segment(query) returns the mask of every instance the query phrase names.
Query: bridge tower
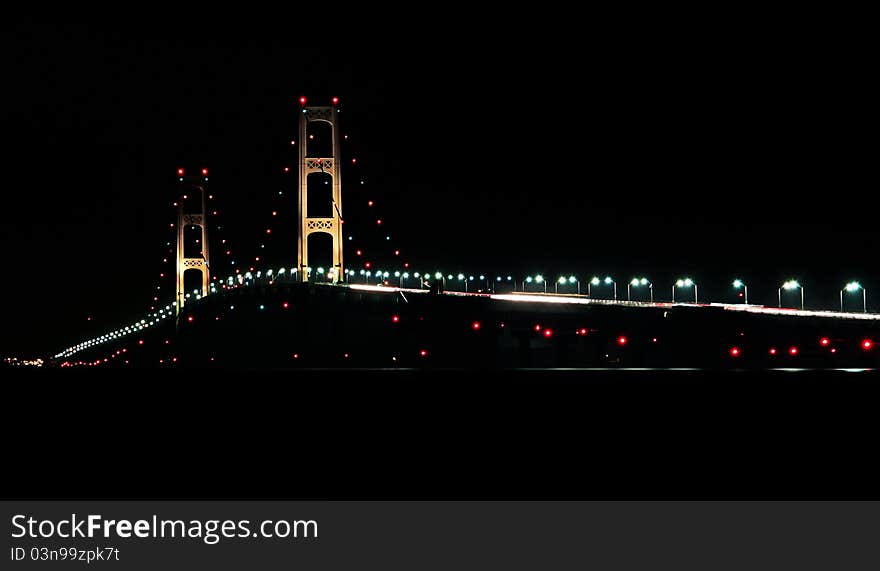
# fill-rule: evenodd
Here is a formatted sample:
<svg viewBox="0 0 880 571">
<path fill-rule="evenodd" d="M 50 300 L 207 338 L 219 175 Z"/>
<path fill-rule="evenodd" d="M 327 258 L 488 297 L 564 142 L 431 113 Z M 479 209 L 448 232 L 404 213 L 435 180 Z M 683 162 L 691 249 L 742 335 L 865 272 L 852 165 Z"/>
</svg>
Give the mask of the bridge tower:
<svg viewBox="0 0 880 571">
<path fill-rule="evenodd" d="M 345 276 L 343 263 L 341 169 L 341 140 L 339 124 L 338 98 L 333 98 L 331 106 L 306 106 L 306 98 L 299 98 L 302 106 L 299 122 L 299 186 L 297 208 L 298 217 L 297 256 L 297 264 L 300 280 L 308 281 L 309 258 L 308 253 L 308 236 L 314 233 L 325 233 L 331 235 L 333 254 L 331 276 L 333 282 L 343 281 Z M 332 179 L 332 212 L 330 217 L 308 217 L 308 175 L 317 172 L 329 174 Z M 308 124 L 312 122 L 325 122 L 331 126 L 332 140 L 332 157 L 317 157 L 309 156 Z"/>
<path fill-rule="evenodd" d="M 176 269 L 177 277 L 175 315 L 179 314 L 185 303 L 186 294 L 184 279 L 184 275 L 187 270 L 199 270 L 202 277 L 202 297 L 208 296 L 210 284 L 210 258 L 208 238 L 206 198 L 207 169 L 201 169 L 201 177 L 190 176 L 185 178 L 183 169 L 178 170 L 181 194 L 178 201 L 177 232 L 177 256 Z M 199 257 L 186 257 L 184 245 L 184 234 L 186 226 L 198 226 L 201 230 L 200 248 Z M 191 193 L 198 193 L 200 209 L 197 213 L 186 213 L 184 206 Z"/>
</svg>

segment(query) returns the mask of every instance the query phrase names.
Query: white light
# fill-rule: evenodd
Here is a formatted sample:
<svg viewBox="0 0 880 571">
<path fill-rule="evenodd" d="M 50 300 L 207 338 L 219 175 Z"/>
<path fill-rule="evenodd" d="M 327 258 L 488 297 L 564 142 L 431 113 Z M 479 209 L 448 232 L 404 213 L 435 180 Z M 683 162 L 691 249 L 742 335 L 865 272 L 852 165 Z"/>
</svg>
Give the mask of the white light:
<svg viewBox="0 0 880 571">
<path fill-rule="evenodd" d="M 441 279 L 443 276 L 441 272 L 436 272 L 435 275 L 435 279 Z"/>
<path fill-rule="evenodd" d="M 593 285 L 597 285 L 600 283 L 600 279 L 597 277 L 593 277 L 590 283 Z"/>
<path fill-rule="evenodd" d="M 690 278 L 686 278 L 684 281 L 684 285 L 690 287 L 692 284 L 693 286 L 693 282 Z"/>
<path fill-rule="evenodd" d="M 459 281 L 463 281 L 465 278 L 465 276 L 463 274 L 459 273 L 457 277 L 457 278 Z"/>
<path fill-rule="evenodd" d="M 613 281 L 612 278 L 608 277 L 606 277 L 604 281 L 606 284 L 610 284 L 614 282 Z"/>
<path fill-rule="evenodd" d="M 635 278 L 633 278 L 631 282 L 630 282 L 632 286 L 636 286 L 639 285 L 639 280 Z"/>
<path fill-rule="evenodd" d="M 398 271 L 395 271 L 394 276 L 396 277 L 400 277 L 401 275 L 402 274 Z"/>
<path fill-rule="evenodd" d="M 846 285 L 846 291 L 851 292 L 859 290 L 862 286 L 857 282 L 851 282 Z"/>
<path fill-rule="evenodd" d="M 742 287 L 744 284 L 740 279 L 736 279 L 733 283 L 733 287 L 738 289 Z"/>
<path fill-rule="evenodd" d="M 537 283 L 541 283 L 543 282 L 543 278 L 541 275 L 537 275 L 535 278 L 535 280 Z"/>
<path fill-rule="evenodd" d="M 684 281 L 680 279 L 676 281 L 676 286 L 681 287 L 685 286 L 684 285 Z"/>
<path fill-rule="evenodd" d="M 561 284 L 565 284 L 566 282 L 566 278 L 564 277 L 559 277 L 558 279 L 558 283 Z"/>
</svg>

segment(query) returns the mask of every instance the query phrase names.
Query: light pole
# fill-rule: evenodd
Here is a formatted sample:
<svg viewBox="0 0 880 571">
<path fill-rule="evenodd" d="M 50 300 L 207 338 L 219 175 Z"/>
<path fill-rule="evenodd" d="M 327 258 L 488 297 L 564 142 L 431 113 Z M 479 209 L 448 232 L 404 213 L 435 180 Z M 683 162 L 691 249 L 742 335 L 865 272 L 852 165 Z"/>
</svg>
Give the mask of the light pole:
<svg viewBox="0 0 880 571">
<path fill-rule="evenodd" d="M 616 302 L 617 298 L 617 285 L 615 281 L 611 277 L 607 277 L 602 280 L 595 276 L 588 282 L 588 296 L 591 296 L 590 285 L 598 285 L 603 282 L 608 285 L 613 285 L 613 298 Z"/>
<path fill-rule="evenodd" d="M 743 288 L 744 292 L 744 303 L 748 305 L 748 294 L 747 285 L 743 281 L 739 279 L 735 279 L 732 285 L 736 289 Z"/>
<path fill-rule="evenodd" d="M 804 288 L 795 280 L 789 280 L 784 283 L 778 290 L 778 299 L 780 309 L 781 307 L 781 293 L 782 289 L 790 290 L 799 288 L 801 292 L 801 310 L 805 309 L 804 308 Z"/>
<path fill-rule="evenodd" d="M 566 279 L 566 278 L 561 276 L 554 285 L 555 293 L 558 294 L 558 285 L 561 284 L 565 284 L 567 280 Z"/>
<path fill-rule="evenodd" d="M 653 285 L 647 278 L 643 277 L 641 278 L 633 278 L 627 285 L 627 301 L 631 301 L 630 291 L 632 286 L 647 285 L 649 289 L 650 301 L 653 304 Z"/>
<path fill-rule="evenodd" d="M 543 283 L 544 285 L 544 292 L 546 295 L 546 282 L 542 276 L 540 275 L 536 275 L 535 280 L 536 283 Z"/>
<path fill-rule="evenodd" d="M 698 303 L 698 288 L 696 283 L 690 278 L 683 279 L 678 279 L 672 288 L 672 302 L 675 303 L 675 287 L 689 287 L 693 286 L 694 290 L 694 294 L 695 298 L 694 303 Z"/>
<path fill-rule="evenodd" d="M 576 287 L 577 295 L 580 295 L 580 283 L 578 279 L 574 276 L 569 276 L 568 281 L 570 283 L 576 283 Z"/>
<path fill-rule="evenodd" d="M 843 292 L 853 292 L 857 291 L 861 289 L 863 296 L 863 312 L 867 314 L 866 305 L 866 290 L 858 282 L 854 281 L 846 284 L 845 288 L 840 291 L 840 311 L 843 312 Z"/>
</svg>

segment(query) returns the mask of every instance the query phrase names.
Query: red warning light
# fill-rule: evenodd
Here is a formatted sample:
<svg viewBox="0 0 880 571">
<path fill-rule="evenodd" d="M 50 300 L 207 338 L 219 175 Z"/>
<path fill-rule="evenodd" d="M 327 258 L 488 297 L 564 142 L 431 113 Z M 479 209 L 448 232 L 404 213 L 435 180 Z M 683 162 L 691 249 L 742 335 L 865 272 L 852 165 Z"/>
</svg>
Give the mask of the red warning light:
<svg viewBox="0 0 880 571">
<path fill-rule="evenodd" d="M 618 345 L 623 346 L 627 344 L 628 343 L 628 339 L 624 336 L 618 336 L 617 341 Z"/>
<path fill-rule="evenodd" d="M 581 328 L 576 331 L 576 333 L 579 335 L 583 335 L 581 336 L 587 335 L 588 331 L 586 328 Z"/>
<path fill-rule="evenodd" d="M 282 303 L 282 307 L 285 309 L 289 308 L 289 302 L 286 302 L 286 301 Z"/>
<path fill-rule="evenodd" d="M 830 343 L 830 339 L 826 337 L 824 337 L 819 340 L 821 346 L 828 346 Z"/>
<path fill-rule="evenodd" d="M 204 168 L 203 167 L 202 171 L 201 171 L 203 176 L 207 176 L 208 174 L 208 169 Z"/>
<path fill-rule="evenodd" d="M 177 172 L 179 176 L 183 176 L 185 171 L 184 170 L 183 168 L 179 168 L 177 171 Z"/>
<path fill-rule="evenodd" d="M 475 330 L 479 330 L 481 327 L 481 325 L 479 321 L 474 321 L 472 324 L 472 329 Z"/>
<path fill-rule="evenodd" d="M 535 332 L 540 331 L 541 327 L 538 323 L 536 326 L 535 324 L 534 330 L 537 331 Z"/>
<path fill-rule="evenodd" d="M 187 321 L 189 322 L 193 322 L 194 319 L 193 316 L 188 316 Z"/>
<path fill-rule="evenodd" d="M 305 96 L 301 96 L 299 99 L 300 106 L 301 105 L 305 105 L 307 101 L 307 99 Z"/>
<path fill-rule="evenodd" d="M 428 353 L 426 350 L 422 349 L 419 354 L 420 354 L 421 357 L 426 357 Z"/>
<path fill-rule="evenodd" d="M 770 348 L 768 352 L 769 352 L 770 355 L 776 355 L 777 353 L 777 349 L 775 348 Z"/>
<path fill-rule="evenodd" d="M 789 350 L 789 354 L 793 356 L 797 355 L 799 351 L 798 348 L 793 346 Z"/>
<path fill-rule="evenodd" d="M 398 315 L 393 315 L 391 319 L 393 323 L 398 323 L 400 319 Z"/>
<path fill-rule="evenodd" d="M 729 351 L 731 357 L 739 357 L 741 353 L 741 350 L 737 347 L 732 347 Z"/>
<path fill-rule="evenodd" d="M 552 337 L 553 334 L 552 329 L 548 329 L 550 328 L 543 330 L 543 335 L 545 338 L 549 338 Z"/>
<path fill-rule="evenodd" d="M 339 102 L 339 98 L 337 97 L 333 97 L 332 100 L 331 99 L 333 105 L 337 105 Z"/>
<path fill-rule="evenodd" d="M 873 341 L 869 339 L 866 339 L 862 341 L 861 345 L 864 350 L 869 350 L 873 348 Z"/>
</svg>

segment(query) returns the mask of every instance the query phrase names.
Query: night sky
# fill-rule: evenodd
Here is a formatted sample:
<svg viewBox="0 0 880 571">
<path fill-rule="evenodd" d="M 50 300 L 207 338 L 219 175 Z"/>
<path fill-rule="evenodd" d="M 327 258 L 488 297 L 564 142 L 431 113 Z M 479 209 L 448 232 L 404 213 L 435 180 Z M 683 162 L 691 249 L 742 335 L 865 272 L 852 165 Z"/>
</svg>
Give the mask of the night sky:
<svg viewBox="0 0 880 571">
<path fill-rule="evenodd" d="M 804 284 L 807 307 L 836 308 L 841 285 L 856 278 L 867 287 L 869 309 L 880 310 L 880 281 L 875 260 L 878 238 L 875 227 L 877 100 L 874 67 L 858 33 L 799 26 L 656 26 L 651 23 L 584 21 L 530 14 L 447 16 L 422 27 L 386 24 L 297 39 L 298 22 L 275 22 L 269 14 L 216 27 L 192 18 L 106 24 L 46 23 L 34 18 L 9 18 L 0 40 L 4 197 L 0 215 L 3 262 L 3 320 L 0 355 L 43 356 L 145 314 L 160 272 L 174 272 L 168 250 L 178 167 L 209 169 L 224 232 L 243 262 L 262 240 L 269 211 L 281 212 L 264 259 L 277 266 L 295 264 L 295 233 L 284 217 L 294 212 L 295 174 L 298 96 L 316 105 L 341 97 L 345 160 L 358 159 L 343 173 L 343 205 L 347 229 L 379 256 L 386 254 L 364 203 L 375 199 L 394 242 L 414 268 L 468 273 L 613 275 L 621 285 L 635 274 L 652 278 L 658 299 L 668 299 L 670 285 L 677 277 L 694 277 L 704 300 L 733 301 L 732 279 L 747 280 L 751 302 L 775 304 L 777 286 L 792 276 Z M 172 299 L 171 280 L 164 281 L 163 305 Z"/>
</svg>

